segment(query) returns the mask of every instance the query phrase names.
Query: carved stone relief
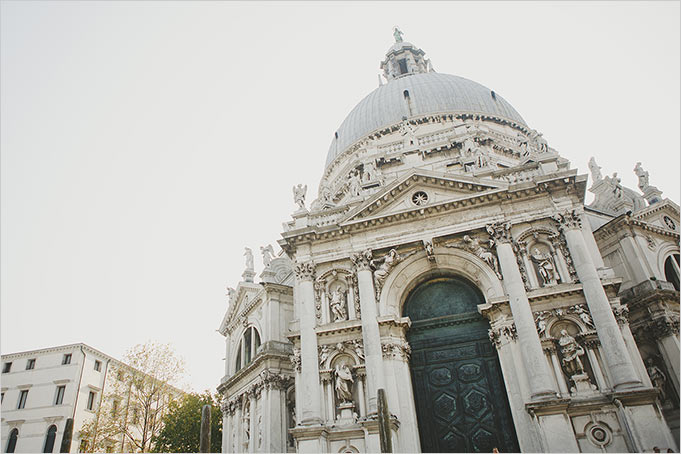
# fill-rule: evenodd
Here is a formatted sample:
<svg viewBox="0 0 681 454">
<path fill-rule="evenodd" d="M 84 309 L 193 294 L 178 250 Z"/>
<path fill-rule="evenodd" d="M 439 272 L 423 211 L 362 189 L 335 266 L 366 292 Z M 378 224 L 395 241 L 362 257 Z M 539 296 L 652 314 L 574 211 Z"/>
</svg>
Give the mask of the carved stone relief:
<svg viewBox="0 0 681 454">
<path fill-rule="evenodd" d="M 503 279 L 499 267 L 498 260 L 493 248 L 495 241 L 488 238 L 482 239 L 474 236 L 464 235 L 461 241 L 446 245 L 446 247 L 458 248 L 466 250 L 476 255 L 491 268 L 500 280 Z"/>
</svg>

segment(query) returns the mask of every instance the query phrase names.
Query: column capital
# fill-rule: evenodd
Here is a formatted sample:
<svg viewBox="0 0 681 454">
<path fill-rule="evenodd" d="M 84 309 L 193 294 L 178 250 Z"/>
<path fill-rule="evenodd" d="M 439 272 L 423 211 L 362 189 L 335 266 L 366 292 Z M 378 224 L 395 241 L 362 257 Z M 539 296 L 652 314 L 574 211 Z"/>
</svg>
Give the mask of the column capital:
<svg viewBox="0 0 681 454">
<path fill-rule="evenodd" d="M 351 254 L 350 258 L 357 271 L 371 270 L 370 264 L 373 258 L 373 254 L 370 249 L 366 249 L 360 253 L 355 253 Z"/>
<path fill-rule="evenodd" d="M 558 223 L 560 230 L 566 230 L 581 229 L 582 225 L 581 213 L 577 212 L 577 210 L 569 210 L 562 213 L 558 213 L 553 216 L 553 219 Z"/>
<path fill-rule="evenodd" d="M 312 281 L 314 277 L 315 273 L 315 265 L 313 261 L 308 261 L 306 262 L 296 262 L 294 267 L 294 271 L 296 278 L 300 281 Z"/>
<path fill-rule="evenodd" d="M 486 229 L 490 236 L 496 241 L 502 243 L 510 243 L 512 240 L 510 232 L 511 223 L 509 222 L 503 223 L 499 222 L 486 225 Z"/>
</svg>

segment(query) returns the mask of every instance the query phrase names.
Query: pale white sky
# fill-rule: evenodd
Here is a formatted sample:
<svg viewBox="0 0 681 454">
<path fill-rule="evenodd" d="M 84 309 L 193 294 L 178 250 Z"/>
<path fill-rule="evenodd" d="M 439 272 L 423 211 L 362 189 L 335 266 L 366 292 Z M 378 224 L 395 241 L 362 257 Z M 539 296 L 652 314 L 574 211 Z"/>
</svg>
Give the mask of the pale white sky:
<svg viewBox="0 0 681 454">
<path fill-rule="evenodd" d="M 236 286 L 244 267 L 243 246 L 274 245 L 295 207 L 290 187 L 298 183 L 309 184 L 308 202 L 315 198 L 331 136 L 352 107 L 377 86 L 378 65 L 393 42 L 392 27 L 398 23 L 407 40 L 424 49 L 436 71 L 464 76 L 497 91 L 582 174 L 592 154 L 607 175 L 617 170 L 624 184 L 636 189 L 633 167 L 639 160 L 665 196 L 679 202 L 680 46 L 679 2 L 499 2 L 251 3 L 229 2 L 1 2 L 1 351 L 5 353 L 82 341 L 117 358 L 128 348 L 149 339 L 171 343 L 188 362 L 189 382 L 195 390 L 214 389 L 223 374 L 224 340 L 216 331 L 226 309 L 225 285 Z M 260 256 L 256 253 L 256 271 L 261 271 Z"/>
</svg>

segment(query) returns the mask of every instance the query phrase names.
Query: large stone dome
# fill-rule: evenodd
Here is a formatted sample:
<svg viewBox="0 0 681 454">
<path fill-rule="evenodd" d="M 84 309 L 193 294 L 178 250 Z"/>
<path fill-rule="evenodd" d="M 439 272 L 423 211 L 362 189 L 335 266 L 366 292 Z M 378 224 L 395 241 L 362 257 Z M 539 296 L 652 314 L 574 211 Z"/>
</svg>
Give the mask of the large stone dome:
<svg viewBox="0 0 681 454">
<path fill-rule="evenodd" d="M 332 163 L 334 159 L 359 139 L 375 131 L 400 122 L 405 117 L 409 118 L 431 114 L 450 113 L 469 113 L 487 115 L 504 119 L 526 126 L 524 120 L 509 103 L 486 87 L 468 79 L 452 75 L 430 72 L 408 74 L 392 79 L 369 94 L 350 112 L 337 131 L 328 151 L 326 166 Z"/>
</svg>

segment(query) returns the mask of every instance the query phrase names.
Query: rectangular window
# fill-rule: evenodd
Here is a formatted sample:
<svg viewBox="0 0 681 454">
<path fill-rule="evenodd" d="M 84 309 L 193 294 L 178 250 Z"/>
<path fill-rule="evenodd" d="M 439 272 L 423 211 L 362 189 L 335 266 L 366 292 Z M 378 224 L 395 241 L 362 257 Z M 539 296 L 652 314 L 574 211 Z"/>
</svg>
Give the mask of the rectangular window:
<svg viewBox="0 0 681 454">
<path fill-rule="evenodd" d="M 29 359 L 27 362 L 26 366 L 26 370 L 31 370 L 35 368 L 36 359 Z"/>
<path fill-rule="evenodd" d="M 0 402 L 1 404 L 4 400 L 4 396 L 5 394 L 3 391 L 0 395 Z"/>
<path fill-rule="evenodd" d="M 96 360 L 94 364 L 94 370 L 97 371 L 101 371 L 101 361 L 97 360 Z"/>
<path fill-rule="evenodd" d="M 2 373 L 9 373 L 11 369 L 12 363 L 13 362 L 6 362 L 5 364 L 4 362 Z"/>
<path fill-rule="evenodd" d="M 93 410 L 94 408 L 96 393 L 90 390 L 87 403 L 87 409 L 89 410 Z"/>
<path fill-rule="evenodd" d="M 55 405 L 59 405 L 63 404 L 63 400 L 66 386 L 62 385 L 57 387 L 56 399 L 55 400 Z"/>
<path fill-rule="evenodd" d="M 28 390 L 21 390 L 18 404 L 17 409 L 21 409 L 25 408 L 28 392 Z"/>
<path fill-rule="evenodd" d="M 66 365 L 71 363 L 72 355 L 73 354 L 64 354 L 62 362 L 62 365 Z"/>
<path fill-rule="evenodd" d="M 116 418 L 118 411 L 119 402 L 118 400 L 114 400 L 112 404 L 112 408 L 111 413 L 112 417 Z"/>
<path fill-rule="evenodd" d="M 400 72 L 400 74 L 405 74 L 408 72 L 407 63 L 405 59 L 400 59 L 398 61 Z"/>
</svg>

